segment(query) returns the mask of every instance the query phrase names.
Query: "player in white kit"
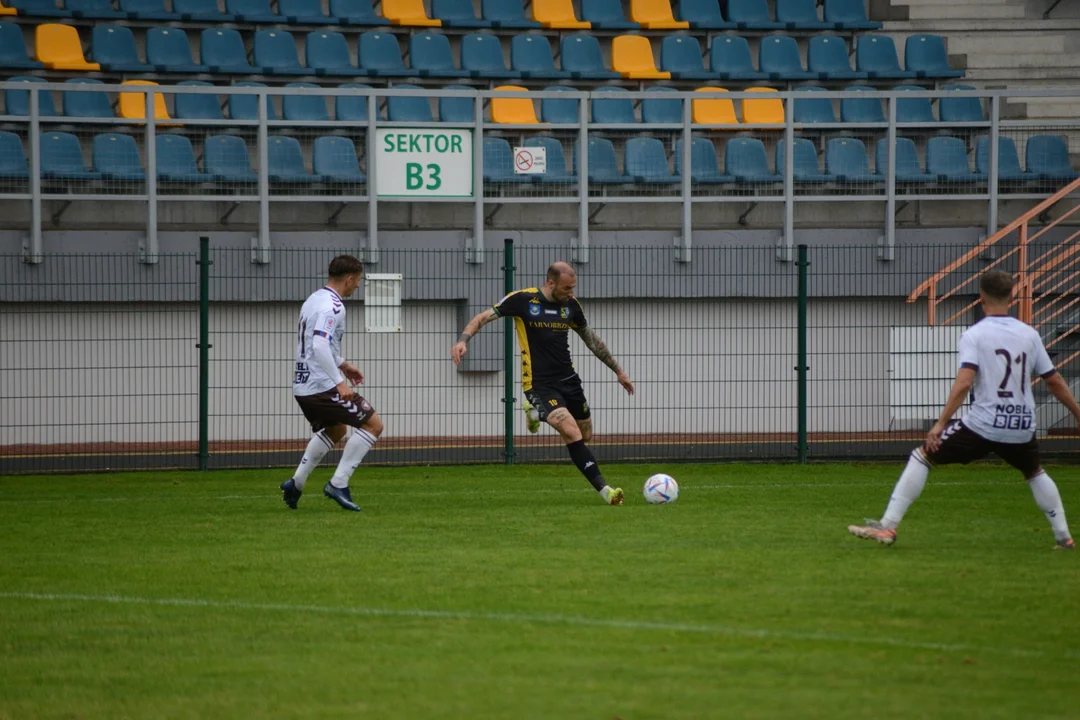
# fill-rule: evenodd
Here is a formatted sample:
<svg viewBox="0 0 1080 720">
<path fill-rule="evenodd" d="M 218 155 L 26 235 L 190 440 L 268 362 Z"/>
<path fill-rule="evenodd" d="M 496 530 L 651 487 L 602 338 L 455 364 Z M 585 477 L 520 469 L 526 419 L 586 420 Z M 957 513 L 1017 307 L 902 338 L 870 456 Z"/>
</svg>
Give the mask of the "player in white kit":
<svg viewBox="0 0 1080 720">
<path fill-rule="evenodd" d="M 994 270 L 980 277 L 980 297 L 986 316 L 962 334 L 958 347 L 959 369 L 946 404 L 922 448 L 914 450 L 895 487 L 883 518 L 863 526 L 848 526 L 849 533 L 890 546 L 896 539 L 896 529 L 908 508 L 921 494 L 930 470 L 937 465 L 973 462 L 992 452 L 1025 475 L 1036 503 L 1050 521 L 1058 549 L 1075 549 L 1057 486 L 1040 465 L 1038 444 L 1035 438 L 1035 404 L 1031 387 L 1032 374 L 1044 379 L 1048 390 L 1070 411 L 1080 428 L 1080 407 L 1063 378 L 1057 373 L 1036 329 L 1007 315 L 1014 285 L 1011 274 Z M 964 420 L 951 420 L 970 393 L 971 408 Z"/>
<path fill-rule="evenodd" d="M 292 509 L 296 508 L 308 477 L 324 456 L 352 429 L 335 474 L 323 489 L 324 495 L 336 501 L 343 509 L 354 511 L 361 510 L 352 499 L 348 486 L 350 477 L 383 432 L 383 423 L 370 404 L 351 387 L 364 382 L 364 376 L 358 368 L 341 357 L 341 341 L 344 334 L 346 313 L 343 298 L 351 296 L 360 285 L 364 269 L 359 260 L 349 255 L 341 255 L 331 261 L 328 271 L 329 279 L 326 286 L 314 292 L 302 306 L 297 328 L 297 351 L 292 393 L 311 425 L 314 434 L 294 475 L 280 486 L 285 504 Z"/>
</svg>

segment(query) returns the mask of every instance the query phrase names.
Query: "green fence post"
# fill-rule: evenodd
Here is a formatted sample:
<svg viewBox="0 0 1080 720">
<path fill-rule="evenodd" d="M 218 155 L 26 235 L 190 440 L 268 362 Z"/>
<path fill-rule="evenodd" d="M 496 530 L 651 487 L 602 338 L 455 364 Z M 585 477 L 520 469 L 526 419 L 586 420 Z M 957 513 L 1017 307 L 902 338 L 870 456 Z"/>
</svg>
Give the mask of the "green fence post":
<svg viewBox="0 0 1080 720">
<path fill-rule="evenodd" d="M 807 316 L 808 246 L 801 243 L 798 247 L 798 256 L 797 265 L 798 269 L 797 352 L 797 450 L 799 463 L 806 463 L 808 453 L 807 418 Z"/>
<path fill-rule="evenodd" d="M 515 458 L 514 437 L 514 405 L 515 401 L 514 386 L 513 356 L 514 338 L 514 319 L 507 316 L 504 320 L 504 444 L 505 464 L 513 466 Z M 504 240 L 504 288 L 506 295 L 514 291 L 514 247 L 512 239 L 508 238 Z"/>
<path fill-rule="evenodd" d="M 199 350 L 199 415 L 198 419 L 199 435 L 199 469 L 203 471 L 208 470 L 209 460 L 208 425 L 209 408 L 208 404 L 209 382 L 208 368 L 209 358 L 209 276 L 210 260 L 209 237 L 200 237 L 199 270 L 199 341 L 197 346 Z"/>
</svg>

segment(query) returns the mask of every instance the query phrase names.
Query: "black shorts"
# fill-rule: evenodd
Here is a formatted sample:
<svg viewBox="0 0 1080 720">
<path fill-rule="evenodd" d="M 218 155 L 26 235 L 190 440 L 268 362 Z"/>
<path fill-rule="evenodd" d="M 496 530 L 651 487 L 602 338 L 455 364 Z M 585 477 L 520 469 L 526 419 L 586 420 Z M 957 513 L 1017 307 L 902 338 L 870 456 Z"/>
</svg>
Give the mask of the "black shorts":
<svg viewBox="0 0 1080 720">
<path fill-rule="evenodd" d="M 557 381 L 549 381 L 542 384 L 537 384 L 525 393 L 526 398 L 535 408 L 541 421 L 546 421 L 550 413 L 561 407 L 567 408 L 576 420 L 585 420 L 591 418 L 591 413 L 582 386 L 580 378 L 576 374 L 563 380 Z"/>
<path fill-rule="evenodd" d="M 981 459 L 992 452 L 1010 465 L 1024 474 L 1025 478 L 1033 477 L 1040 467 L 1040 460 L 1038 443 L 1034 437 L 1027 443 L 1005 443 L 987 440 L 970 429 L 958 419 L 947 425 L 942 437 L 942 443 L 937 452 L 929 453 L 924 449 L 923 453 L 932 465 L 965 464 Z"/>
<path fill-rule="evenodd" d="M 295 396 L 296 400 L 315 433 L 336 425 L 346 425 L 360 429 L 376 412 L 362 396 L 357 396 L 349 401 L 342 400 L 336 388 L 324 392 L 306 396 Z"/>
</svg>

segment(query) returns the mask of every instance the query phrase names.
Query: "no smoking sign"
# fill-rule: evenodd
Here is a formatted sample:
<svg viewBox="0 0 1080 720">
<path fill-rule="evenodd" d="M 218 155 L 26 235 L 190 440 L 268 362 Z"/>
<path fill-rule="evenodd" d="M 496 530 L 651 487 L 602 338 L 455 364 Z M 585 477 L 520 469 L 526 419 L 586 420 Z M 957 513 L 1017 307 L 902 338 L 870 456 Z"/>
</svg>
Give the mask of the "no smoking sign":
<svg viewBox="0 0 1080 720">
<path fill-rule="evenodd" d="M 542 174 L 546 173 L 546 148 L 542 147 L 514 147 L 513 152 L 514 170 L 516 174 Z"/>
</svg>

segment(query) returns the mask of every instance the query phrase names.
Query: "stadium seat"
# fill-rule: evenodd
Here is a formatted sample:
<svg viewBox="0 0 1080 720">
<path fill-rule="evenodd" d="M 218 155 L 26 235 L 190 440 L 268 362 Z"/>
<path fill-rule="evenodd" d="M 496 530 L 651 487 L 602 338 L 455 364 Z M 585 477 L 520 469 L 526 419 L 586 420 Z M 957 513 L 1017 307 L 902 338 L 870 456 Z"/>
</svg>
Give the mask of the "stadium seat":
<svg viewBox="0 0 1080 720">
<path fill-rule="evenodd" d="M 939 101 L 939 115 L 941 122 L 954 122 L 958 123 L 983 122 L 987 120 L 983 107 L 981 99 L 976 97 L 960 98 L 941 97 Z M 975 87 L 964 85 L 949 85 L 940 89 L 951 91 L 974 91 Z"/>
<path fill-rule="evenodd" d="M 69 91 L 65 90 L 61 93 L 63 105 L 63 113 L 65 117 L 86 118 L 111 118 L 115 117 L 108 93 L 104 92 L 91 92 Z M 75 78 L 65 81 L 65 84 L 80 85 L 104 85 L 103 81 L 89 78 Z"/>
<path fill-rule="evenodd" d="M 222 23 L 231 22 L 236 22 L 235 16 L 230 13 L 224 13 L 219 9 L 217 0 L 172 0 L 172 7 L 174 12 L 180 14 L 183 21 L 188 22 Z"/>
<path fill-rule="evenodd" d="M 492 26 L 490 21 L 484 20 L 476 17 L 472 0 L 431 0 L 432 16 L 441 21 L 443 27 L 458 28 L 488 28 Z"/>
<path fill-rule="evenodd" d="M 391 25 L 418 27 L 441 27 L 441 21 L 427 17 L 423 0 L 382 0 L 382 13 Z"/>
<path fill-rule="evenodd" d="M 423 32 L 411 36 L 409 43 L 409 56 L 412 69 L 417 70 L 421 77 L 468 77 L 469 73 L 458 68 L 455 64 L 453 55 L 449 41 L 446 36 L 440 33 Z"/>
<path fill-rule="evenodd" d="M 200 38 L 200 52 L 201 60 L 215 73 L 245 75 L 263 73 L 262 69 L 253 67 L 248 61 L 243 39 L 237 30 L 228 28 L 209 28 L 202 31 Z"/>
<path fill-rule="evenodd" d="M 670 169 L 667 155 L 663 144 L 660 140 L 650 137 L 636 137 L 627 141 L 624 151 L 625 157 L 625 173 L 637 183 L 662 184 L 675 183 L 679 182 L 680 178 L 672 174 Z"/>
<path fill-rule="evenodd" d="M 720 7 L 719 0 L 680 0 L 675 16 L 682 21 L 689 22 L 691 28 L 695 30 L 717 30 L 734 29 L 736 24 L 728 21 L 724 18 Z"/>
<path fill-rule="evenodd" d="M 3 131 L 0 135 L 0 179 L 29 179 L 29 167 L 21 138 L 14 133 Z"/>
<path fill-rule="evenodd" d="M 230 94 L 228 101 L 230 120 L 258 120 L 258 95 L 250 95 Z M 279 119 L 271 97 L 266 96 L 266 106 L 267 120 L 275 120 Z M 233 83 L 237 87 L 267 87 L 264 83 L 249 81 Z"/>
<path fill-rule="evenodd" d="M 832 80 L 847 80 L 864 79 L 868 78 L 868 73 L 856 71 L 851 68 L 848 49 L 846 42 L 841 36 L 819 35 L 810 38 L 808 45 L 807 60 L 808 70 L 823 79 Z"/>
<path fill-rule="evenodd" d="M 728 98 L 719 98 L 717 99 L 695 99 L 691 100 L 692 108 L 692 123 L 697 124 L 738 124 L 733 101 Z M 695 93 L 725 93 L 730 91 L 724 88 L 707 87 L 695 89 Z"/>
<path fill-rule="evenodd" d="M 361 170 L 354 142 L 349 138 L 337 136 L 324 136 L 316 139 L 313 144 L 313 170 L 324 182 L 356 185 L 367 183 L 367 178 Z"/>
<path fill-rule="evenodd" d="M 387 119 L 392 122 L 434 122 L 434 116 L 431 109 L 431 105 L 429 97 L 401 96 L 389 96 L 387 100 Z M 394 89 L 403 90 L 424 90 L 420 86 L 409 84 L 397 84 Z"/>
<path fill-rule="evenodd" d="M 669 0 L 630 0 L 630 18 L 645 29 L 688 29 L 690 26 L 688 22 L 675 19 Z"/>
<path fill-rule="evenodd" d="M 218 181 L 251 184 L 258 182 L 258 175 L 252 168 L 247 146 L 242 138 L 231 135 L 217 135 L 206 138 L 203 149 L 204 170 Z"/>
<path fill-rule="evenodd" d="M 621 97 L 621 95 L 628 92 L 626 88 L 616 87 L 601 87 L 595 91 L 591 104 L 591 122 L 599 124 L 637 124 L 637 118 L 635 113 L 633 100 L 628 97 Z M 611 97 L 600 97 L 605 94 Z"/>
<path fill-rule="evenodd" d="M 492 97 L 491 102 L 491 118 L 493 123 L 508 124 L 538 124 L 532 99 L 528 98 L 518 98 Z M 526 91 L 526 88 L 508 85 L 494 88 L 495 91 L 514 92 Z"/>
<path fill-rule="evenodd" d="M 1027 171 L 1033 173 L 1037 173 L 1041 179 L 1053 181 L 1072 181 L 1080 177 L 1080 173 L 1073 169 L 1070 162 L 1068 145 L 1064 137 L 1053 135 L 1034 135 L 1027 140 L 1025 154 Z"/>
<path fill-rule="evenodd" d="M 55 0 L 11 0 L 10 6 L 18 11 L 19 15 L 34 17 L 71 17 L 71 13 L 65 9 L 61 9 L 57 7 Z"/>
<path fill-rule="evenodd" d="M 36 59 L 43 63 L 45 67 L 52 70 L 93 71 L 101 70 L 101 66 L 95 62 L 87 62 L 84 56 L 78 30 L 72 26 L 56 24 L 42 24 L 35 27 L 35 47 Z"/>
<path fill-rule="evenodd" d="M 147 62 L 154 67 L 155 71 L 161 73 L 179 73 L 192 74 L 209 72 L 209 66 L 202 64 L 195 64 L 188 37 L 184 30 L 173 28 L 159 27 L 149 29 L 146 34 L 146 46 Z"/>
<path fill-rule="evenodd" d="M 871 172 L 865 145 L 860 139 L 848 137 L 831 138 L 826 145 L 825 158 L 825 174 L 835 176 L 837 181 L 859 183 L 875 183 L 884 181 L 884 177 L 876 172 Z"/>
<path fill-rule="evenodd" d="M 906 70 L 915 72 L 919 78 L 958 78 L 963 77 L 965 73 L 960 70 L 955 70 L 950 67 L 943 40 L 940 36 L 929 34 L 917 34 L 908 36 L 905 42 L 905 66 Z"/>
<path fill-rule="evenodd" d="M 782 30 L 787 26 L 783 23 L 774 21 L 770 15 L 767 0 L 728 0 L 727 7 L 727 18 L 740 29 L 765 30 Z"/>
<path fill-rule="evenodd" d="M 770 93 L 776 93 L 775 88 L 761 87 L 747 88 L 747 92 L 763 93 L 762 99 L 751 98 L 742 100 L 742 122 L 748 124 L 785 124 L 784 102 L 778 98 L 766 96 Z"/>
<path fill-rule="evenodd" d="M 120 92 L 118 101 L 119 117 L 129 119 L 146 119 L 146 93 L 140 92 Z M 165 94 L 156 93 L 153 100 L 154 106 L 154 120 L 170 120 L 166 105 Z M 159 83 L 143 80 L 132 80 L 121 83 L 125 86 L 150 86 L 157 87 Z"/>
<path fill-rule="evenodd" d="M 330 15 L 336 19 L 340 24 L 348 26 L 383 26 L 389 24 L 386 19 L 375 14 L 371 0 L 330 0 Z"/>
<path fill-rule="evenodd" d="M 255 33 L 253 47 L 253 60 L 254 64 L 261 67 L 265 73 L 276 75 L 307 76 L 315 73 L 300 65 L 295 40 L 290 32 L 279 30 L 260 30 Z"/>
<path fill-rule="evenodd" d="M 623 78 L 630 79 L 671 79 L 670 73 L 657 70 L 654 61 L 652 49 L 649 39 L 643 36 L 621 35 L 613 39 L 611 49 L 612 69 L 620 73 Z"/>
<path fill-rule="evenodd" d="M 983 182 L 987 180 L 988 175 L 972 172 L 968 158 L 966 143 L 961 138 L 945 136 L 938 136 L 930 139 L 927 144 L 926 156 L 927 172 L 936 178 L 938 182 Z"/>
<path fill-rule="evenodd" d="M 272 135 L 267 138 L 267 173 L 269 182 L 287 184 L 309 184 L 320 181 L 320 177 L 314 175 L 307 170 L 299 142 L 295 137 Z"/>
<path fill-rule="evenodd" d="M 104 180 L 123 182 L 143 182 L 146 178 L 135 138 L 129 135 L 113 133 L 95 135 L 92 144 L 92 156 L 93 170 L 99 173 Z"/>
<path fill-rule="evenodd" d="M 572 77 L 576 79 L 617 79 L 621 77 L 620 73 L 609 70 L 605 65 L 602 53 L 597 38 L 589 35 L 563 36 L 561 43 L 561 68 L 570 72 Z"/>
<path fill-rule="evenodd" d="M 303 122 L 318 121 L 330 121 L 331 119 L 327 106 L 326 96 L 318 95 L 283 95 L 282 100 L 282 110 L 283 120 Z M 317 84 L 304 82 L 286 84 L 286 88 L 320 88 Z"/>
<path fill-rule="evenodd" d="M 579 101 L 575 99 L 544 98 L 540 99 L 540 120 L 544 123 L 571 123 L 576 124 L 579 120 Z M 564 86 L 552 86 L 543 88 L 544 91 L 575 92 L 575 88 Z"/>
<path fill-rule="evenodd" d="M 231 14 L 235 17 L 237 22 L 246 23 L 281 23 L 286 19 L 274 13 L 270 4 L 270 0 L 225 0 L 226 12 Z"/>
<path fill-rule="evenodd" d="M 693 138 L 691 142 L 691 183 L 713 184 L 730 183 L 735 182 L 735 177 L 725 174 L 720 171 L 714 144 L 706 138 Z M 682 158 L 682 140 L 678 139 L 675 145 L 675 175 L 681 176 L 683 171 Z"/>
<path fill-rule="evenodd" d="M 759 68 L 761 72 L 767 73 L 770 79 L 796 81 L 801 80 L 818 79 L 820 74 L 807 71 L 803 67 L 797 43 L 794 38 L 787 36 L 770 35 L 761 39 L 759 46 Z"/>
<path fill-rule="evenodd" d="M 936 123 L 930 99 L 922 96 L 922 98 L 896 98 L 896 122 L 922 123 Z M 907 92 L 914 92 L 925 91 L 922 87 L 911 85 L 900 85 L 892 89 L 896 91 Z"/>
<path fill-rule="evenodd" d="M 540 23 L 542 27 L 552 29 L 591 29 L 591 23 L 586 20 L 580 20 L 576 17 L 571 0 L 531 0 L 533 19 Z"/>
<path fill-rule="evenodd" d="M 523 78 L 556 79 L 571 78 L 570 72 L 556 69 L 550 44 L 544 35 L 518 34 L 511 39 L 511 66 L 513 70 L 521 73 Z"/>
<path fill-rule="evenodd" d="M 164 0 L 119 0 L 119 9 L 132 19 L 148 21 L 173 22 L 182 20 L 182 16 L 179 12 L 167 12 Z"/>
<path fill-rule="evenodd" d="M 194 152 L 190 141 L 186 136 L 170 134 L 158 134 L 155 139 L 156 157 L 156 172 L 158 180 L 162 182 L 194 184 L 205 182 L 214 179 L 198 169 Z"/>
<path fill-rule="evenodd" d="M 838 179 L 822 172 L 820 166 L 816 148 L 812 140 L 804 138 L 794 138 L 793 165 L 793 180 L 798 183 L 819 184 L 834 182 Z M 785 173 L 786 151 L 784 142 L 782 138 L 777 144 L 775 150 L 775 169 L 781 176 Z"/>
<path fill-rule="evenodd" d="M 696 38 L 686 35 L 671 34 L 665 37 L 661 43 L 660 66 L 662 70 L 670 73 L 671 77 L 681 80 L 706 80 L 715 78 L 716 74 L 706 70 L 704 64 L 700 44 Z"/>
<path fill-rule="evenodd" d="M 621 184 L 632 183 L 634 180 L 620 171 L 616 154 L 612 142 L 605 138 L 590 137 L 588 139 L 588 171 L 587 176 L 589 184 Z M 574 175 L 580 175 L 578 168 L 578 160 L 579 144 L 576 141 L 574 155 Z"/>
<path fill-rule="evenodd" d="M 61 132 L 41 133 L 40 142 L 40 175 L 43 179 L 91 181 L 101 179 L 101 175 L 87 167 L 78 138 L 73 134 Z"/>
<path fill-rule="evenodd" d="M 776 21 L 784 24 L 788 30 L 817 30 L 836 29 L 837 23 L 823 21 L 818 17 L 816 0 L 776 0 L 775 8 L 776 16 Z"/>
<path fill-rule="evenodd" d="M 28 116 L 30 112 L 30 91 L 8 89 L 4 91 L 5 97 L 5 114 L 11 116 Z M 47 90 L 38 90 L 38 111 L 40 117 L 54 117 L 59 114 L 55 108 L 52 92 Z M 46 83 L 44 78 L 17 76 L 5 79 L 10 83 Z"/>
<path fill-rule="evenodd" d="M 439 118 L 441 122 L 475 122 L 475 97 L 466 98 L 460 97 L 440 97 L 438 103 Z M 445 90 L 469 90 L 475 92 L 475 88 L 461 85 L 448 85 L 441 88 Z"/>
<path fill-rule="evenodd" d="M 828 123 L 833 123 L 837 122 L 832 100 L 825 98 L 816 98 L 809 94 L 805 99 L 801 98 L 793 101 L 793 122 L 797 124 Z M 795 91 L 805 93 L 826 92 L 825 88 L 814 86 L 795 87 Z"/>
<path fill-rule="evenodd" d="M 29 58 L 25 45 L 21 26 L 9 23 L 0 23 L 0 68 L 11 69 L 44 69 L 43 63 Z"/>
<path fill-rule="evenodd" d="M 463 37 L 461 41 L 461 63 L 462 69 L 468 71 L 472 77 L 490 78 L 494 79 L 521 78 L 520 72 L 509 70 L 506 66 L 501 43 L 498 37 L 488 34 L 470 34 Z"/>
<path fill-rule="evenodd" d="M 153 73 L 156 68 L 143 62 L 138 53 L 134 36 L 130 28 L 122 26 L 102 25 L 95 25 L 92 30 L 92 37 L 90 59 L 100 64 L 102 69 L 109 72 L 130 73 Z"/>
<path fill-rule="evenodd" d="M 359 67 L 374 76 L 381 76 L 414 77 L 420 75 L 417 70 L 406 68 L 402 58 L 401 52 L 397 37 L 393 33 L 381 32 L 365 32 L 359 36 L 358 47 Z"/>
<path fill-rule="evenodd" d="M 1038 173 L 1025 172 L 1021 165 L 1016 145 L 1012 138 L 1004 136 L 998 136 L 998 181 L 1012 183 L 1032 181 L 1039 178 Z M 985 134 L 977 137 L 975 159 L 976 173 L 990 175 L 990 146 L 989 139 Z"/>
<path fill-rule="evenodd" d="M 824 10 L 823 15 L 825 22 L 834 23 L 838 29 L 855 30 L 874 30 L 882 28 L 882 22 L 868 21 L 864 0 L 824 0 Z"/>
<path fill-rule="evenodd" d="M 597 29 L 609 30 L 640 29 L 639 23 L 626 19 L 621 0 L 581 0 L 581 9 L 582 19 L 591 23 L 592 28 Z"/>
<path fill-rule="evenodd" d="M 541 28 L 540 23 L 525 18 L 522 0 L 482 0 L 481 4 L 482 16 L 485 20 L 491 22 L 493 27 L 503 29 L 526 29 Z"/>
<path fill-rule="evenodd" d="M 735 178 L 736 183 L 744 184 L 773 183 L 784 181 L 782 175 L 775 173 L 770 169 L 764 145 L 760 139 L 739 137 L 728 141 L 725 150 L 725 163 L 724 174 Z"/>
<path fill-rule="evenodd" d="M 678 98 L 667 99 L 663 98 L 644 98 L 641 103 L 642 122 L 646 124 L 683 124 L 683 113 L 682 100 Z M 674 88 L 660 86 L 648 87 L 648 92 L 674 93 L 678 91 Z"/>
<path fill-rule="evenodd" d="M 759 71 L 755 68 L 747 40 L 743 37 L 723 35 L 713 39 L 710 49 L 710 70 L 723 80 L 768 80 L 768 74 Z"/>
<path fill-rule="evenodd" d="M 176 93 L 174 97 L 174 114 L 176 119 L 199 119 L 224 120 L 224 115 L 217 95 L 198 93 Z M 212 83 L 200 81 L 182 81 L 177 86 L 213 87 Z"/>
<path fill-rule="evenodd" d="M 65 0 L 65 8 L 74 17 L 78 19 L 127 19 L 127 13 L 116 10 L 112 5 L 111 0 Z"/>
<path fill-rule="evenodd" d="M 840 117 L 842 123 L 883 123 L 887 121 L 881 99 L 873 98 L 846 97 L 841 99 L 840 106 Z M 844 90 L 851 92 L 877 92 L 874 88 L 866 86 L 850 86 Z"/>
<path fill-rule="evenodd" d="M 564 148 L 559 140 L 553 137 L 536 136 L 525 139 L 524 147 L 543 147 L 546 152 L 546 171 L 542 174 L 535 175 L 536 181 L 544 183 L 572 183 L 577 181 L 577 176 L 569 173 L 567 169 Z"/>
<path fill-rule="evenodd" d="M 486 182 L 507 183 L 528 183 L 533 181 L 533 175 L 515 173 L 513 163 L 512 150 L 509 144 L 505 139 L 498 137 L 484 137 L 483 144 L 483 177 Z"/>
<path fill-rule="evenodd" d="M 908 138 L 897 137 L 895 148 L 895 174 L 896 182 L 908 184 L 933 182 L 935 178 L 931 175 L 923 171 L 914 141 Z M 877 173 L 887 177 L 888 151 L 887 139 L 883 138 L 877 142 L 875 150 L 875 165 Z"/>
<path fill-rule="evenodd" d="M 368 107 L 368 95 L 350 94 L 335 96 L 335 106 L 334 111 L 336 120 L 363 123 L 367 123 L 369 118 Z M 370 89 L 370 85 L 362 84 L 341 84 L 337 89 Z"/>
<path fill-rule="evenodd" d="M 325 25 L 340 24 L 336 17 L 329 17 L 323 12 L 321 0 L 278 0 L 277 10 L 278 14 L 292 24 Z"/>
<path fill-rule="evenodd" d="M 363 76 L 368 74 L 366 70 L 359 69 L 353 64 L 345 37 L 339 32 L 316 31 L 308 34 L 305 41 L 305 61 L 309 70 L 320 76 Z"/>
<path fill-rule="evenodd" d="M 867 34 L 859 38 L 856 47 L 856 70 L 866 72 L 871 79 L 906 79 L 916 77 L 916 72 L 903 70 L 900 66 L 895 45 L 891 37 L 880 35 Z"/>
</svg>

